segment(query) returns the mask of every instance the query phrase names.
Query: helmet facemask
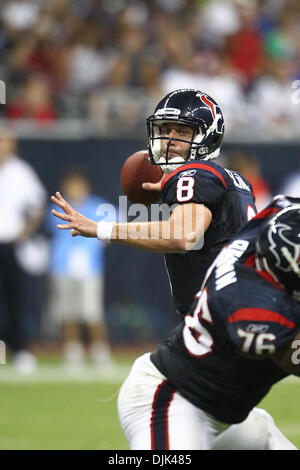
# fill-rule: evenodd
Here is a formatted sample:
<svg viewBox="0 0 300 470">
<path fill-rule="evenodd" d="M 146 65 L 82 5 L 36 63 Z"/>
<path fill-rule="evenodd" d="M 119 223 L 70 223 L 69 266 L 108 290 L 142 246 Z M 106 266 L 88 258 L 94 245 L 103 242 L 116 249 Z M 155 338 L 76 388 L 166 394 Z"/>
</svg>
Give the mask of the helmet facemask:
<svg viewBox="0 0 300 470">
<path fill-rule="evenodd" d="M 198 154 L 203 137 L 203 133 L 201 127 L 187 121 L 164 119 L 149 119 L 148 124 L 148 141 L 150 158 L 152 163 L 160 166 L 165 173 L 169 173 L 181 166 L 188 161 L 192 161 L 199 158 Z M 191 139 L 189 140 L 182 138 L 174 137 L 170 137 L 163 135 L 163 125 L 168 123 L 172 124 L 176 123 L 193 129 Z M 189 146 L 184 154 L 176 156 L 170 156 L 170 146 L 172 142 L 183 142 L 189 144 Z M 164 141 L 167 145 L 162 145 Z"/>
</svg>

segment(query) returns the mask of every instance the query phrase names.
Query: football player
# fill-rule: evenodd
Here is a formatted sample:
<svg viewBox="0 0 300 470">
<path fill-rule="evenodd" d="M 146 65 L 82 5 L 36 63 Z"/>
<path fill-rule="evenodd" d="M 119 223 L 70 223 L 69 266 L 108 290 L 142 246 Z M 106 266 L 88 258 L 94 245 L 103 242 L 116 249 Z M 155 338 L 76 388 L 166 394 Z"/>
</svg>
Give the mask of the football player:
<svg viewBox="0 0 300 470">
<path fill-rule="evenodd" d="M 145 354 L 136 360 L 128 377 L 121 388 L 118 401 L 119 413 L 122 427 L 132 449 L 166 450 L 171 449 L 191 450 L 196 449 L 247 449 L 286 450 L 295 448 L 276 427 L 272 418 L 266 412 L 255 407 L 269 391 L 272 385 L 291 374 L 300 375 L 300 200 L 279 196 L 244 227 L 220 253 L 210 269 L 202 288 L 196 296 L 193 308 L 164 344 L 151 354 Z"/>
<path fill-rule="evenodd" d="M 72 235 L 93 236 L 103 240 L 116 242 L 165 254 L 166 264 L 172 288 L 172 293 L 177 310 L 183 315 L 188 312 L 194 297 L 202 282 L 206 271 L 218 253 L 232 235 L 256 213 L 254 198 L 251 185 L 245 178 L 236 172 L 225 169 L 211 161 L 219 155 L 224 133 L 224 122 L 221 110 L 216 102 L 209 96 L 201 91 L 189 89 L 181 89 L 168 94 L 156 107 L 154 114 L 147 119 L 149 156 L 152 163 L 161 166 L 165 175 L 161 185 L 146 183 L 145 188 L 156 189 L 158 185 L 162 192 L 162 202 L 172 209 L 169 220 L 159 222 L 137 223 L 123 223 L 93 222 L 75 211 L 58 192 L 51 200 L 64 210 L 65 215 L 53 209 L 53 214 L 69 223 L 57 226 L 61 229 L 72 229 Z M 139 232 L 148 235 L 138 237 Z"/>
</svg>

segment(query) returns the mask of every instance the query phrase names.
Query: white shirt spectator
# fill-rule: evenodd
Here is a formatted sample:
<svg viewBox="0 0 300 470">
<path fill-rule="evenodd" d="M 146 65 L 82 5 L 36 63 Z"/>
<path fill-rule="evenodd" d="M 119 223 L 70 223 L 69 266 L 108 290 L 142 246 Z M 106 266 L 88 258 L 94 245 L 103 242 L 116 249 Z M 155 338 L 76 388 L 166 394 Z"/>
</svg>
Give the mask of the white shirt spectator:
<svg viewBox="0 0 300 470">
<path fill-rule="evenodd" d="M 281 194 L 292 197 L 300 197 L 300 169 L 299 171 L 288 175 L 283 184 L 283 186 L 280 192 Z"/>
<path fill-rule="evenodd" d="M 101 85 L 105 79 L 113 63 L 114 59 L 113 54 L 109 57 L 101 53 L 94 48 L 83 46 L 76 46 L 71 53 L 69 73 L 69 88 L 75 92 L 83 93 L 98 85 Z"/>
<path fill-rule="evenodd" d="M 34 27 L 38 19 L 39 9 L 38 5 L 31 1 L 9 1 L 4 7 L 2 11 L 2 18 L 7 25 L 13 28 L 20 30 L 28 30 Z"/>
<path fill-rule="evenodd" d="M 46 192 L 38 177 L 29 164 L 18 157 L 14 155 L 5 160 L 0 166 L 0 243 L 10 243 L 15 241 L 24 229 L 27 217 L 37 217 L 42 215 L 46 199 Z"/>
<path fill-rule="evenodd" d="M 199 73 L 194 72 L 190 72 L 176 67 L 167 69 L 162 75 L 160 84 L 163 93 L 167 94 L 175 90 L 186 88 L 202 90 L 204 91 L 206 89 L 208 81 L 208 77 Z"/>
<path fill-rule="evenodd" d="M 207 2 L 205 6 L 200 10 L 201 14 L 199 17 L 200 22 L 206 33 L 208 33 L 212 36 L 222 37 L 230 34 L 234 34 L 238 30 L 240 26 L 240 21 L 234 3 L 230 0 L 225 1 L 223 0 L 212 0 L 209 2 Z"/>
<path fill-rule="evenodd" d="M 291 80 L 289 80 L 285 83 L 282 83 L 272 77 L 263 77 L 258 81 L 251 94 L 250 100 L 254 119 L 253 124 L 260 128 L 272 128 L 282 134 L 292 134 L 300 130 L 300 106 L 292 102 L 292 94 L 293 90 L 291 86 Z"/>
</svg>

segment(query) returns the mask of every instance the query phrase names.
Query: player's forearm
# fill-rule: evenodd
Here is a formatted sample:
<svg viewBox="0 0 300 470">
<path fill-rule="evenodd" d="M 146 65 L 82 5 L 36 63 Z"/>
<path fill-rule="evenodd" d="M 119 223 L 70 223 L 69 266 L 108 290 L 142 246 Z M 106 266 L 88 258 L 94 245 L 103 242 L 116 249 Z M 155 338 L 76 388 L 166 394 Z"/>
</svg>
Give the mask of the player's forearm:
<svg viewBox="0 0 300 470">
<path fill-rule="evenodd" d="M 187 240 L 179 233 L 177 233 L 173 223 L 169 221 L 165 221 L 161 222 L 128 223 L 118 223 L 113 226 L 111 237 L 111 241 L 134 247 L 162 253 L 184 252 Z"/>
<path fill-rule="evenodd" d="M 188 204 L 176 207 L 173 211 L 171 216 L 168 220 L 159 222 L 127 223 L 120 223 L 100 221 L 98 223 L 85 217 L 77 211 L 68 203 L 63 198 L 58 191 L 56 195 L 51 197 L 52 201 L 65 212 L 62 212 L 52 209 L 52 214 L 68 223 L 62 224 L 58 224 L 57 227 L 62 230 L 67 230 L 71 229 L 71 236 L 97 237 L 100 240 L 117 242 L 125 245 L 144 249 L 162 253 L 183 253 L 189 250 L 202 248 L 202 242 L 204 233 L 209 225 L 211 220 L 211 212 L 204 206 L 196 204 Z"/>
</svg>

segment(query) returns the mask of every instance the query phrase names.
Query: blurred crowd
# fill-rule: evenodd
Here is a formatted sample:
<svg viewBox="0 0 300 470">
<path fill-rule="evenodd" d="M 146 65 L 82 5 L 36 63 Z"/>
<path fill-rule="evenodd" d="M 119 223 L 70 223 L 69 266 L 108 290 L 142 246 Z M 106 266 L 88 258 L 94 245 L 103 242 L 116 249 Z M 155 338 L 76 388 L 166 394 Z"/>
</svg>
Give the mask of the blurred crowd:
<svg viewBox="0 0 300 470">
<path fill-rule="evenodd" d="M 238 133 L 251 127 L 252 133 L 289 137 L 296 135 L 300 127 L 300 105 L 297 101 L 297 81 L 300 77 L 300 0 L 145 0 L 2 0 L 0 10 L 0 51 L 1 55 L 0 78 L 7 84 L 7 105 L 1 108 L 2 116 L 13 120 L 22 118 L 31 119 L 40 125 L 46 125 L 60 118 L 80 118 L 92 120 L 104 134 L 113 134 L 117 128 L 121 133 L 139 130 L 144 131 L 144 120 L 162 96 L 173 89 L 190 87 L 201 89 L 210 94 L 218 101 L 224 113 L 228 133 Z"/>
</svg>

